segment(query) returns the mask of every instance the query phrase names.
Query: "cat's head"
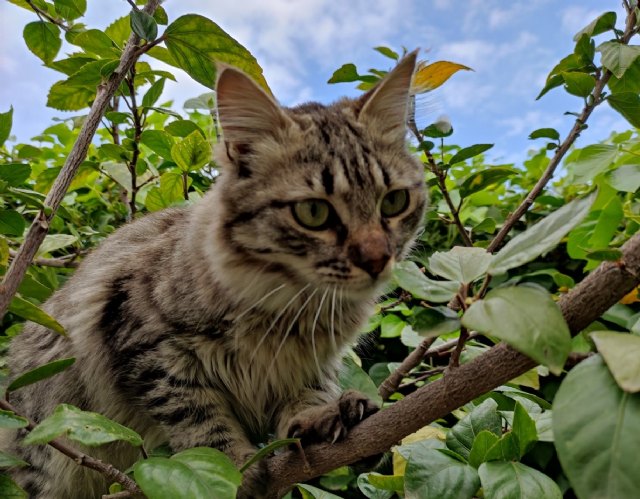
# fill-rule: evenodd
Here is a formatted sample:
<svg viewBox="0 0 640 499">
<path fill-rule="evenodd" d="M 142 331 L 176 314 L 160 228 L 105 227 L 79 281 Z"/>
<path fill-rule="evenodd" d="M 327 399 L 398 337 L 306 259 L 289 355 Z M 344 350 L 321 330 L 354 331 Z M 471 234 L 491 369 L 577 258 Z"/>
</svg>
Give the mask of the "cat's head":
<svg viewBox="0 0 640 499">
<path fill-rule="evenodd" d="M 373 89 L 358 99 L 343 99 L 329 106 L 312 103 L 285 109 L 246 75 L 236 69 L 223 69 L 217 84 L 218 112 L 224 139 L 216 146 L 216 160 L 222 171 L 214 189 L 218 198 L 220 242 L 242 259 L 248 268 L 282 275 L 283 281 L 321 288 L 339 286 L 352 296 L 371 295 L 389 275 L 394 262 L 406 255 L 421 225 L 426 200 L 422 165 L 406 148 L 406 123 L 409 92 L 416 59 L 416 52 L 408 55 Z"/>
</svg>

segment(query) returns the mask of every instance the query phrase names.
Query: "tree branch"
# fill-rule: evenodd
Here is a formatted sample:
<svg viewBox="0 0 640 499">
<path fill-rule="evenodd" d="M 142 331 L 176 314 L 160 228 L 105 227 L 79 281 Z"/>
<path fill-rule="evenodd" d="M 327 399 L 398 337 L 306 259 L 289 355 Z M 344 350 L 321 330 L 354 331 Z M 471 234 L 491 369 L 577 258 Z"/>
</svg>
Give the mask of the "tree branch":
<svg viewBox="0 0 640 499">
<path fill-rule="evenodd" d="M 30 227 L 23 243 L 19 249 L 0 285 L 0 317 L 4 316 L 5 312 L 37 251 L 49 229 L 49 225 L 62 201 L 80 165 L 85 158 L 92 139 L 109 104 L 110 99 L 114 96 L 120 84 L 137 59 L 137 47 L 140 40 L 136 34 L 132 33 L 122 54 L 119 65 L 107 82 L 98 86 L 96 97 L 73 147 L 64 165 L 45 200 L 44 207 L 36 216 Z M 149 0 L 144 8 L 145 13 L 152 14 L 159 4 L 159 0 Z"/>
<path fill-rule="evenodd" d="M 97 471 L 101 473 L 111 480 L 119 483 L 128 490 L 127 491 L 133 495 L 138 495 L 142 493 L 135 481 L 109 463 L 107 463 L 83 453 L 59 439 L 54 439 L 47 444 L 73 460 L 78 464 Z M 19 416 L 25 418 L 28 422 L 26 430 L 32 431 L 36 424 L 29 420 L 22 415 L 5 399 L 0 399 L 0 409 L 10 411 Z"/>
<path fill-rule="evenodd" d="M 501 343 L 483 354 L 453 370 L 448 370 L 442 378 L 426 385 L 387 408 L 369 417 L 353 429 L 343 441 L 333 444 L 317 444 L 304 449 L 310 467 L 304 467 L 297 452 L 288 451 L 268 459 L 270 497 L 280 497 L 297 482 L 303 482 L 341 466 L 353 463 L 373 455 L 386 451 L 403 438 L 435 420 L 442 417 L 479 396 L 521 375 L 536 365 L 534 361 L 505 344 Z M 640 234 L 637 234 L 622 247 L 623 257 L 619 262 L 604 262 L 572 290 L 560 299 L 559 305 L 572 333 L 576 335 L 640 283 Z"/>
<path fill-rule="evenodd" d="M 406 377 L 413 368 L 420 364 L 432 343 L 435 341 L 436 337 L 431 337 L 423 340 L 416 349 L 411 352 L 391 375 L 384 380 L 379 387 L 378 392 L 383 400 L 387 400 L 398 388 L 403 378 Z"/>
<path fill-rule="evenodd" d="M 76 254 L 58 258 L 35 258 L 32 262 L 33 264 L 41 266 L 45 266 L 59 268 L 74 268 L 78 267 L 79 263 L 75 259 L 79 256 Z M 15 258 L 17 254 L 16 250 L 9 249 L 9 255 L 11 258 Z"/>
</svg>

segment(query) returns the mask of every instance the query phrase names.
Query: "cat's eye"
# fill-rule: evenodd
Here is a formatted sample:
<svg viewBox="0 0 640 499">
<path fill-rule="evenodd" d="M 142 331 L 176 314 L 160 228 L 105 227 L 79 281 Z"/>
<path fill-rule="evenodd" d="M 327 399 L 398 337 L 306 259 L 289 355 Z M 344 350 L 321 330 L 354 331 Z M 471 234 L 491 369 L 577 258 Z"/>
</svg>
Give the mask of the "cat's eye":
<svg viewBox="0 0 640 499">
<path fill-rule="evenodd" d="M 405 189 L 400 189 L 398 190 L 390 191 L 383 198 L 381 206 L 381 212 L 384 217 L 391 217 L 396 216 L 405 211 L 409 203 L 409 192 Z"/>
<path fill-rule="evenodd" d="M 327 227 L 331 213 L 331 208 L 328 202 L 318 199 L 312 199 L 294 203 L 292 207 L 292 212 L 294 217 L 299 224 L 308 229 L 315 230 L 322 230 Z"/>
</svg>

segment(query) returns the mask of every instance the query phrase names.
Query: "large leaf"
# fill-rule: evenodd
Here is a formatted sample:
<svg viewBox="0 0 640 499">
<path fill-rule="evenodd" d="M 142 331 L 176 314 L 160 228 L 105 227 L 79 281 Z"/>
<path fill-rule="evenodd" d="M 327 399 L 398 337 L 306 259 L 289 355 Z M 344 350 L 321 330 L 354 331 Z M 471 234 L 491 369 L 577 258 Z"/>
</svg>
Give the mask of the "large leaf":
<svg viewBox="0 0 640 499">
<path fill-rule="evenodd" d="M 548 476 L 519 462 L 493 462 L 482 463 L 478 471 L 486 499 L 542 499 L 562 499 L 562 493 L 556 483 Z"/>
<path fill-rule="evenodd" d="M 596 50 L 600 51 L 602 57 L 601 61 L 604 67 L 610 71 L 618 78 L 622 78 L 627 69 L 631 66 L 635 59 L 640 56 L 640 46 L 630 46 L 617 41 L 610 41 L 600 44 Z"/>
<path fill-rule="evenodd" d="M 521 403 L 516 400 L 512 425 L 512 434 L 515 438 L 519 453 L 519 458 L 521 458 L 530 450 L 532 446 L 538 439 L 535 421 L 532 418 Z"/>
<path fill-rule="evenodd" d="M 592 37 L 610 30 L 614 30 L 617 16 L 615 12 L 609 11 L 599 16 L 587 26 L 579 31 L 574 37 L 574 41 L 578 41 L 584 33 L 590 37 Z"/>
<path fill-rule="evenodd" d="M 554 374 L 560 374 L 571 348 L 571 338 L 568 327 L 558 306 L 544 289 L 531 286 L 497 288 L 490 291 L 484 299 L 477 301 L 470 306 L 462 317 L 462 324 L 467 327 L 501 339 L 538 362 L 549 367 Z"/>
<path fill-rule="evenodd" d="M 606 170 L 614 161 L 618 153 L 618 147 L 614 145 L 600 144 L 593 144 L 585 147 L 576 151 L 565 164 L 574 172 L 575 181 L 579 183 L 585 183 L 600 173 Z"/>
<path fill-rule="evenodd" d="M 12 126 L 13 107 L 10 107 L 9 111 L 0 114 L 0 148 L 9 137 Z"/>
<path fill-rule="evenodd" d="M 622 165 L 614 170 L 608 172 L 605 176 L 606 181 L 616 190 L 624 192 L 634 192 L 640 188 L 640 164 L 628 164 L 626 165 Z"/>
<path fill-rule="evenodd" d="M 494 433 L 488 430 L 483 430 L 475 436 L 469 455 L 468 460 L 469 464 L 477 468 L 484 462 L 488 461 L 487 456 L 490 450 L 497 444 L 500 439 L 500 437 Z"/>
<path fill-rule="evenodd" d="M 7 387 L 7 391 L 13 391 L 50 377 L 65 370 L 75 362 L 75 358 L 71 357 L 72 358 L 59 359 L 37 367 L 21 375 L 11 382 L 11 384 Z"/>
<path fill-rule="evenodd" d="M 141 38 L 148 41 L 153 41 L 157 36 L 157 23 L 153 16 L 150 15 L 143 11 L 137 9 L 133 9 L 130 14 L 131 29 Z"/>
<path fill-rule="evenodd" d="M 26 223 L 24 219 L 20 214 L 13 210 L 0 209 L 0 234 L 16 236 L 22 236 L 25 228 Z"/>
<path fill-rule="evenodd" d="M 242 476 L 230 460 L 224 453 L 211 448 L 197 447 L 176 454 L 170 458 L 153 457 L 139 462 L 134 466 L 134 474 L 135 480 L 149 499 L 164 499 L 176 497 L 212 498 L 229 499 L 235 498 L 237 489 L 241 482 Z"/>
<path fill-rule="evenodd" d="M 73 20 L 83 16 L 86 10 L 86 0 L 54 0 L 54 4 L 57 12 L 64 18 L 68 20 Z"/>
<path fill-rule="evenodd" d="M 29 50 L 42 60 L 46 64 L 51 63 L 56 56 L 60 48 L 62 43 L 60 35 L 60 28 L 53 23 L 42 21 L 36 21 L 27 24 L 23 31 L 23 36 Z"/>
<path fill-rule="evenodd" d="M 619 388 L 600 356 L 595 356 L 584 361 L 570 371 L 562 383 L 554 399 L 553 426 L 556 447 L 561 464 L 579 499 L 622 498 L 636 497 L 640 487 L 640 475 L 637 471 L 638 436 L 640 432 L 640 394 L 627 394 Z"/>
<path fill-rule="evenodd" d="M 13 298 L 8 308 L 10 312 L 15 314 L 23 318 L 40 324 L 60 334 L 65 335 L 65 331 L 62 325 L 57 322 L 56 320 L 43 310 L 37 306 L 21 297 L 16 295 Z"/>
<path fill-rule="evenodd" d="M 425 337 L 431 337 L 455 331 L 460 328 L 460 320 L 457 313 L 449 308 L 444 306 L 439 307 L 419 308 L 418 310 L 414 309 L 413 315 L 409 316 L 408 320 L 414 330 L 420 334 L 420 340 Z"/>
<path fill-rule="evenodd" d="M 430 91 L 444 84 L 452 75 L 461 70 L 471 70 L 471 68 L 457 63 L 446 61 L 438 61 L 428 65 L 421 64 L 414 75 L 411 87 L 413 93 L 422 93 Z"/>
<path fill-rule="evenodd" d="M 512 238 L 495 256 L 489 265 L 487 271 L 492 274 L 501 274 L 512 268 L 518 267 L 534 259 L 541 254 L 551 249 L 559 243 L 563 237 L 582 221 L 587 214 L 595 199 L 595 194 L 581 199 L 572 201 L 543 219 L 525 231 Z"/>
<path fill-rule="evenodd" d="M 396 263 L 394 270 L 394 279 L 397 284 L 417 298 L 438 303 L 449 302 L 459 289 L 459 283 L 450 281 L 437 281 L 427 278 L 420 270 L 414 262 L 408 261 Z"/>
<path fill-rule="evenodd" d="M 633 126 L 640 129 L 640 97 L 637 92 L 624 92 L 622 93 L 616 93 L 608 97 L 607 101 L 612 108 L 617 111 Z"/>
<path fill-rule="evenodd" d="M 28 496 L 26 492 L 20 487 L 6 474 L 0 473 L 0 497 L 7 499 L 26 499 Z"/>
<path fill-rule="evenodd" d="M 0 180 L 6 182 L 9 186 L 16 187 L 24 183 L 29 177 L 31 173 L 31 168 L 28 164 L 16 163 L 0 164 Z"/>
<path fill-rule="evenodd" d="M 51 86 L 47 98 L 47 106 L 56 109 L 64 111 L 77 111 L 88 107 L 95 96 L 95 91 L 85 87 L 80 87 L 72 85 L 68 85 L 65 81 L 60 81 Z"/>
<path fill-rule="evenodd" d="M 471 146 L 461 149 L 454 154 L 449 161 L 449 164 L 452 165 L 462 162 L 468 159 L 476 156 L 492 148 L 494 144 L 476 144 Z"/>
<path fill-rule="evenodd" d="M 412 451 L 405 472 L 405 498 L 410 499 L 423 499 L 429 497 L 441 499 L 460 499 L 473 497 L 481 484 L 477 473 L 473 467 L 438 450 L 430 447 L 417 445 Z"/>
<path fill-rule="evenodd" d="M 48 234 L 45 238 L 38 251 L 38 255 L 45 255 L 60 249 L 65 248 L 72 245 L 77 241 L 77 237 L 73 235 L 67 234 Z"/>
<path fill-rule="evenodd" d="M 357 365 L 353 358 L 349 354 L 343 358 L 342 369 L 339 376 L 339 384 L 343 390 L 350 389 L 354 389 L 360 392 L 379 405 L 382 405 L 382 399 L 378 393 L 378 389 L 373 381 L 361 367 Z"/>
<path fill-rule="evenodd" d="M 211 159 L 211 148 L 208 142 L 202 136 L 199 131 L 193 131 L 185 138 L 173 145 L 171 151 L 171 157 L 183 172 L 187 172 L 197 170 L 206 165 Z"/>
<path fill-rule="evenodd" d="M 14 429 L 23 428 L 28 426 L 28 422 L 25 418 L 21 417 L 10 411 L 4 410 L 0 410 L 0 428 L 7 429 Z"/>
<path fill-rule="evenodd" d="M 0 468 L 21 467 L 30 465 L 29 463 L 10 455 L 0 451 Z M 0 497 L 7 497 L 5 496 L 0 494 Z"/>
<path fill-rule="evenodd" d="M 470 175 L 464 181 L 460 188 L 460 193 L 462 197 L 465 197 L 476 192 L 483 190 L 491 185 L 504 182 L 510 177 L 518 173 L 518 170 L 504 167 L 495 167 L 476 172 Z"/>
<path fill-rule="evenodd" d="M 457 246 L 446 252 L 435 252 L 429 259 L 428 264 L 431 272 L 448 280 L 467 284 L 484 275 L 494 255 L 492 255 L 482 248 L 466 247 Z"/>
<path fill-rule="evenodd" d="M 454 425 L 448 433 L 446 438 L 448 448 L 468 459 L 476 437 L 483 431 L 488 431 L 498 436 L 501 435 L 501 418 L 497 410 L 497 404 L 492 398 L 488 398 L 476 407 L 460 421 Z"/>
<path fill-rule="evenodd" d="M 168 26 L 164 34 L 166 46 L 174 61 L 193 78 L 209 88 L 214 89 L 216 81 L 216 63 L 221 62 L 239 68 L 254 79 L 258 83 L 268 91 L 268 87 L 262 73 L 262 69 L 250 52 L 212 21 L 200 15 L 189 14 L 180 17 Z"/>
<path fill-rule="evenodd" d="M 598 331 L 590 334 L 593 339 L 599 352 L 603 357 L 607 365 L 618 385 L 625 391 L 629 393 L 635 393 L 640 391 L 640 336 L 610 331 Z"/>
<path fill-rule="evenodd" d="M 23 441 L 27 444 L 43 444 L 63 435 L 73 441 L 89 446 L 96 446 L 115 441 L 122 440 L 136 446 L 142 445 L 142 438 L 134 431 L 94 412 L 83 411 L 71 405 L 61 404 L 54 411 L 52 415 L 46 418 L 27 435 Z"/>
<path fill-rule="evenodd" d="M 151 150 L 165 159 L 171 159 L 171 150 L 174 144 L 174 140 L 172 136 L 166 132 L 161 130 L 144 130 L 141 136 L 141 143 L 150 148 Z"/>
<path fill-rule="evenodd" d="M 561 72 L 565 85 L 565 88 L 568 93 L 585 98 L 590 95 L 595 86 L 595 79 L 592 75 L 580 72 Z"/>
<path fill-rule="evenodd" d="M 371 482 L 371 477 L 382 476 L 374 472 L 366 474 L 362 474 L 358 476 L 357 481 L 358 488 L 365 497 L 369 499 L 391 499 L 395 495 L 393 491 L 379 488 L 378 483 L 375 484 Z M 404 476 L 399 476 L 398 478 L 402 479 L 404 484 Z M 400 489 L 400 490 L 404 490 L 404 486 Z M 393 478 L 397 478 L 394 475 Z"/>
</svg>

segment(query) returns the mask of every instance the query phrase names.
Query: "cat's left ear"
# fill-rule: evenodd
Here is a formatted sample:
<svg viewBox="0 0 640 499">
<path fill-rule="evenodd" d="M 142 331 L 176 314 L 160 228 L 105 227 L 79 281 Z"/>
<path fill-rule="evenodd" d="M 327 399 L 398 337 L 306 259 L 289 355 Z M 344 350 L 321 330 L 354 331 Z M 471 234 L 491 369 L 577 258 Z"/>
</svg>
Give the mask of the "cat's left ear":
<svg viewBox="0 0 640 499">
<path fill-rule="evenodd" d="M 358 103 L 361 107 L 358 117 L 360 121 L 377 126 L 383 133 L 394 135 L 400 140 L 404 140 L 406 133 L 406 127 L 410 90 L 418 52 L 417 48 L 405 56 L 394 69 L 389 72 L 382 81 L 359 99 Z"/>
<path fill-rule="evenodd" d="M 222 69 L 219 75 L 216 87 L 218 115 L 223 134 L 228 150 L 234 155 L 241 155 L 252 150 L 252 144 L 256 141 L 267 136 L 275 136 L 278 131 L 288 126 L 290 120 L 282 111 L 276 101 L 261 88 L 248 76 L 242 72 L 233 68 L 227 67 Z"/>
</svg>

